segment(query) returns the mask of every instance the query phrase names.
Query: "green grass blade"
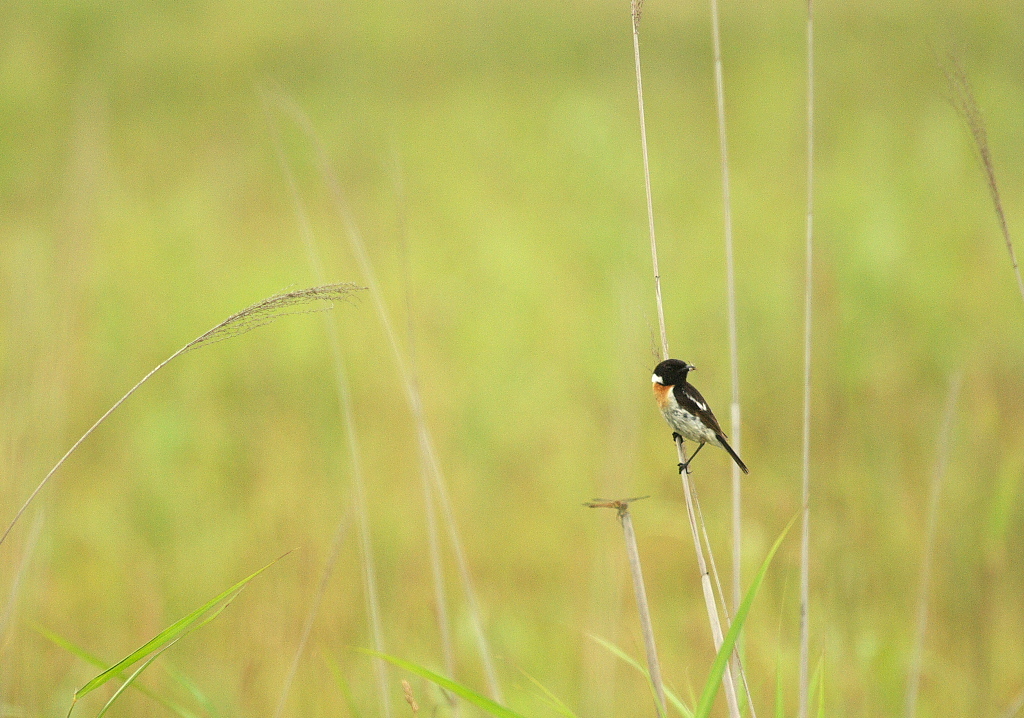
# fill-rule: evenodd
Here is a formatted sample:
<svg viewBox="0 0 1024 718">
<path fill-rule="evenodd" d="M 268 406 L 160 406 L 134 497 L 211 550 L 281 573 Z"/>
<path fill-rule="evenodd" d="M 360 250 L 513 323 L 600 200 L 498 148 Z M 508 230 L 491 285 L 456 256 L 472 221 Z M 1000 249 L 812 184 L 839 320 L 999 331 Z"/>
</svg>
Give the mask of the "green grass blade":
<svg viewBox="0 0 1024 718">
<path fill-rule="evenodd" d="M 108 664 L 71 641 L 36 623 L 28 624 L 32 630 L 61 648 L 85 661 L 103 670 L 108 669 Z M 136 683 L 133 687 L 181 718 L 198 718 L 198 715 L 183 706 L 160 695 L 143 685 Z"/>
<path fill-rule="evenodd" d="M 355 718 L 361 718 L 361 713 L 355 700 L 348 682 L 345 678 L 343 674 L 340 666 L 335 659 L 325 654 L 324 658 L 335 680 L 345 699 L 350 714 Z"/>
<path fill-rule="evenodd" d="M 819 659 L 817 666 L 811 681 L 810 692 L 811 700 L 808 702 L 813 704 L 815 695 L 817 697 L 818 709 L 817 714 L 819 718 L 824 718 L 824 656 L 822 655 Z"/>
<path fill-rule="evenodd" d="M 159 649 L 150 657 L 121 684 L 96 716 L 101 718 L 115 701 L 129 686 L 133 684 L 136 678 L 147 668 L 168 648 L 175 643 L 177 639 Z"/>
<path fill-rule="evenodd" d="M 74 697 L 76 701 L 96 688 L 102 685 L 154 651 L 159 650 L 194 628 L 204 625 L 207 621 L 196 624 L 212 608 L 237 593 L 248 583 L 286 555 L 284 554 L 248 576 L 162 631 L 155 637 L 120 661 L 96 676 L 75 693 Z M 225 606 L 221 606 L 208 620 L 218 615 Z"/>
<path fill-rule="evenodd" d="M 695 711 L 695 718 L 707 718 L 710 714 L 712 706 L 723 676 L 725 668 L 758 591 L 766 575 L 768 569 L 777 551 L 785 537 L 796 521 L 796 515 L 790 521 L 772 546 L 746 594 L 736 614 L 712 665 L 710 673 Z"/>
<path fill-rule="evenodd" d="M 632 667 L 645 676 L 650 685 L 650 679 L 647 669 L 641 664 L 613 643 L 605 639 L 593 634 L 585 634 L 590 638 L 602 646 L 618 658 Z M 693 713 L 680 698 L 665 686 L 664 689 L 667 700 L 671 703 L 684 718 L 693 718 Z"/>
<path fill-rule="evenodd" d="M 516 668 L 537 688 L 544 694 L 538 697 L 559 714 L 568 718 L 579 718 L 567 705 L 537 679 L 521 668 Z"/>
<path fill-rule="evenodd" d="M 184 673 L 169 663 L 165 661 L 165 669 L 174 681 L 180 685 L 191 695 L 207 714 L 214 717 L 219 716 L 219 712 L 216 707 L 207 695 L 203 693 L 199 686 Z"/>
<path fill-rule="evenodd" d="M 462 698 L 469 703 L 498 718 L 524 718 L 521 715 L 511 710 L 465 686 L 418 665 L 390 655 L 367 649 L 359 649 L 359 651 L 367 655 L 383 659 L 404 670 L 430 681 Z"/>
<path fill-rule="evenodd" d="M 40 625 L 35 623 L 30 623 L 29 627 L 34 631 L 59 647 L 87 662 L 102 669 L 108 668 L 108 664 L 71 641 Z"/>
</svg>

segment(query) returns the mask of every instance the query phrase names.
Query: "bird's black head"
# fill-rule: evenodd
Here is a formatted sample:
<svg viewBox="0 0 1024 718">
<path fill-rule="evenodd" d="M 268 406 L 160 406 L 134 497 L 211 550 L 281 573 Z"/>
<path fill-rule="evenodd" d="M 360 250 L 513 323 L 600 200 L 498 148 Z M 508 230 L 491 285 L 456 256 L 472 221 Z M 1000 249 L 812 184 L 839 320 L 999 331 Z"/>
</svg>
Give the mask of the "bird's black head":
<svg viewBox="0 0 1024 718">
<path fill-rule="evenodd" d="M 682 384 L 686 382 L 688 372 L 695 369 L 695 367 L 683 361 L 675 359 L 667 359 L 659 364 L 655 369 L 653 374 L 652 381 L 665 386 L 670 386 Z"/>
</svg>

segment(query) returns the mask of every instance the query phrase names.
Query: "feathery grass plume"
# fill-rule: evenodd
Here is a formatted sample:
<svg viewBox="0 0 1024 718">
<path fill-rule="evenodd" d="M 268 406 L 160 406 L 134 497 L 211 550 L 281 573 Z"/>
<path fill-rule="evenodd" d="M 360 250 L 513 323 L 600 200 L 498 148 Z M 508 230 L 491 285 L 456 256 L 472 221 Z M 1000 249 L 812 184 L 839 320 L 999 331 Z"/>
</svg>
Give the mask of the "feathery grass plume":
<svg viewBox="0 0 1024 718">
<path fill-rule="evenodd" d="M 811 413 L 811 351 L 813 279 L 813 251 L 814 109 L 814 45 L 813 0 L 808 0 L 807 12 L 807 192 L 805 255 L 804 387 L 803 392 L 802 469 L 801 505 L 802 509 L 800 576 L 800 642 L 798 718 L 807 718 L 809 693 L 809 581 L 810 523 L 810 439 Z"/>
<path fill-rule="evenodd" d="M 908 673 L 908 680 L 905 704 L 907 718 L 914 718 L 918 699 L 923 658 L 923 652 L 927 623 L 932 561 L 938 515 L 938 508 L 942 485 L 947 471 L 950 452 L 950 440 L 956 407 L 960 391 L 962 374 L 957 373 L 950 384 L 937 443 L 936 462 L 931 482 L 926 512 L 926 524 L 925 543 L 921 574 L 921 581 L 918 594 L 917 621 L 912 656 Z"/>
<path fill-rule="evenodd" d="M 650 679 L 654 691 L 658 713 L 663 718 L 666 714 L 665 695 L 659 662 L 656 649 L 652 624 L 641 567 L 638 548 L 629 510 L 629 503 L 649 497 L 637 497 L 628 499 L 607 501 L 602 499 L 596 499 L 583 505 L 592 508 L 613 508 L 617 510 L 617 514 L 623 529 L 624 537 L 646 652 Z"/>
<path fill-rule="evenodd" d="M 946 76 L 950 92 L 950 100 L 956 110 L 964 119 L 971 133 L 983 167 L 994 208 L 1008 252 L 1022 299 L 1024 299 L 1024 284 L 1011 237 L 1001 199 L 983 115 L 975 97 L 967 72 L 960 57 L 950 52 L 943 68 Z"/>
<path fill-rule="evenodd" d="M 389 342 L 416 426 L 417 442 L 423 464 L 427 469 L 438 504 L 441 508 L 467 605 L 470 620 L 491 694 L 498 703 L 504 699 L 488 641 L 484 632 L 482 616 L 447 486 L 423 412 L 422 399 L 399 345 L 396 333 L 360 232 L 350 211 L 339 179 L 328 156 L 323 142 L 305 111 L 286 96 L 276 95 L 274 99 L 280 109 L 290 117 L 308 138 L 314 148 L 318 165 L 339 216 L 346 228 L 352 250 L 368 285 L 369 291 Z"/>
<path fill-rule="evenodd" d="M 364 596 L 374 647 L 379 652 L 385 651 L 376 566 L 369 525 L 365 483 L 362 467 L 361 450 L 356 429 L 338 323 L 333 314 L 327 318 L 326 327 L 335 374 L 335 384 L 350 457 L 352 496 L 352 508 L 356 515 L 358 527 L 358 545 L 365 591 Z M 324 270 L 309 218 L 290 164 L 285 153 L 279 127 L 271 111 L 271 96 L 264 90 L 262 97 L 265 117 L 277 158 L 288 187 L 308 262 L 317 281 L 323 281 Z M 323 567 L 319 584 L 311 602 L 302 638 L 297 648 L 290 671 L 283 686 L 274 717 L 279 718 L 282 714 L 319 605 L 327 588 L 327 584 L 334 567 L 346 518 L 344 514 L 339 520 L 331 556 Z M 377 659 L 373 663 L 379 698 L 385 718 L 392 716 L 387 662 Z"/>
<path fill-rule="evenodd" d="M 50 470 L 32 492 L 0 536 L 0 545 L 4 542 L 11 531 L 31 503 L 56 472 L 70 456 L 116 409 L 157 372 L 177 357 L 193 350 L 240 335 L 266 325 L 284 316 L 313 313 L 331 309 L 335 301 L 348 300 L 353 293 L 364 288 L 350 283 L 334 283 L 276 294 L 252 305 L 229 317 L 175 352 L 149 372 L 114 404 L 82 435 Z"/>
<path fill-rule="evenodd" d="M 634 55 L 640 126 L 651 252 L 654 275 L 656 300 L 661 338 L 662 356 L 666 358 L 670 356 L 664 315 L 655 231 L 642 90 L 642 79 L 638 30 L 642 8 L 642 0 L 631 0 Z M 722 646 L 723 632 L 698 530 L 688 471 L 680 472 L 694 546 L 696 551 L 703 594 L 716 650 Z M 726 665 L 723 680 L 731 718 L 739 718 L 739 709 L 731 669 Z M 677 454 L 680 464 L 686 465 L 687 459 L 683 441 L 680 436 L 676 441 Z"/>
</svg>

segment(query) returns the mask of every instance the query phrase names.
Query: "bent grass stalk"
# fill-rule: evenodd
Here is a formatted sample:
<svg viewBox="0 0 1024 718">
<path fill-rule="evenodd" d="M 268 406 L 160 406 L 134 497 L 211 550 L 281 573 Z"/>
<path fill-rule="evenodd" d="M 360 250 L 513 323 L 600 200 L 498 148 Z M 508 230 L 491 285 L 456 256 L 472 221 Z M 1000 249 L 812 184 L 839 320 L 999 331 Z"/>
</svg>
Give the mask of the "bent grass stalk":
<svg viewBox="0 0 1024 718">
<path fill-rule="evenodd" d="M 4 531 L 0 536 L 0 546 L 4 542 L 18 521 L 31 503 L 58 470 L 77 449 L 105 420 L 158 371 L 178 357 L 193 350 L 235 337 L 268 324 L 284 316 L 313 313 L 333 308 L 333 302 L 347 299 L 353 292 L 364 288 L 350 283 L 334 283 L 277 294 L 252 305 L 229 317 L 175 352 L 149 372 L 102 415 L 71 447 L 50 470 L 31 493 Z M 311 305 L 327 302 L 328 306 L 315 307 Z"/>
</svg>

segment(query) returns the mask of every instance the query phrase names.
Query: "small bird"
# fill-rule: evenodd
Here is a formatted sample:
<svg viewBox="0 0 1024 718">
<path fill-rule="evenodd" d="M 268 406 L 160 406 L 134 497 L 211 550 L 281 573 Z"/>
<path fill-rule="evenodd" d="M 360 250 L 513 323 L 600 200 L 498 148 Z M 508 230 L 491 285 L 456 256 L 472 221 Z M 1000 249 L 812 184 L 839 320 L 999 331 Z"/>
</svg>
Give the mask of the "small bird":
<svg viewBox="0 0 1024 718">
<path fill-rule="evenodd" d="M 698 390 L 687 381 L 687 373 L 696 367 L 678 359 L 666 359 L 655 368 L 652 379 L 655 398 L 668 424 L 674 429 L 673 438 L 677 436 L 699 443 L 698 447 L 687 462 L 679 465 L 680 471 L 688 470 L 689 464 L 706 442 L 726 450 L 745 474 L 749 472 L 745 464 L 731 447 L 715 416 Z"/>
</svg>

